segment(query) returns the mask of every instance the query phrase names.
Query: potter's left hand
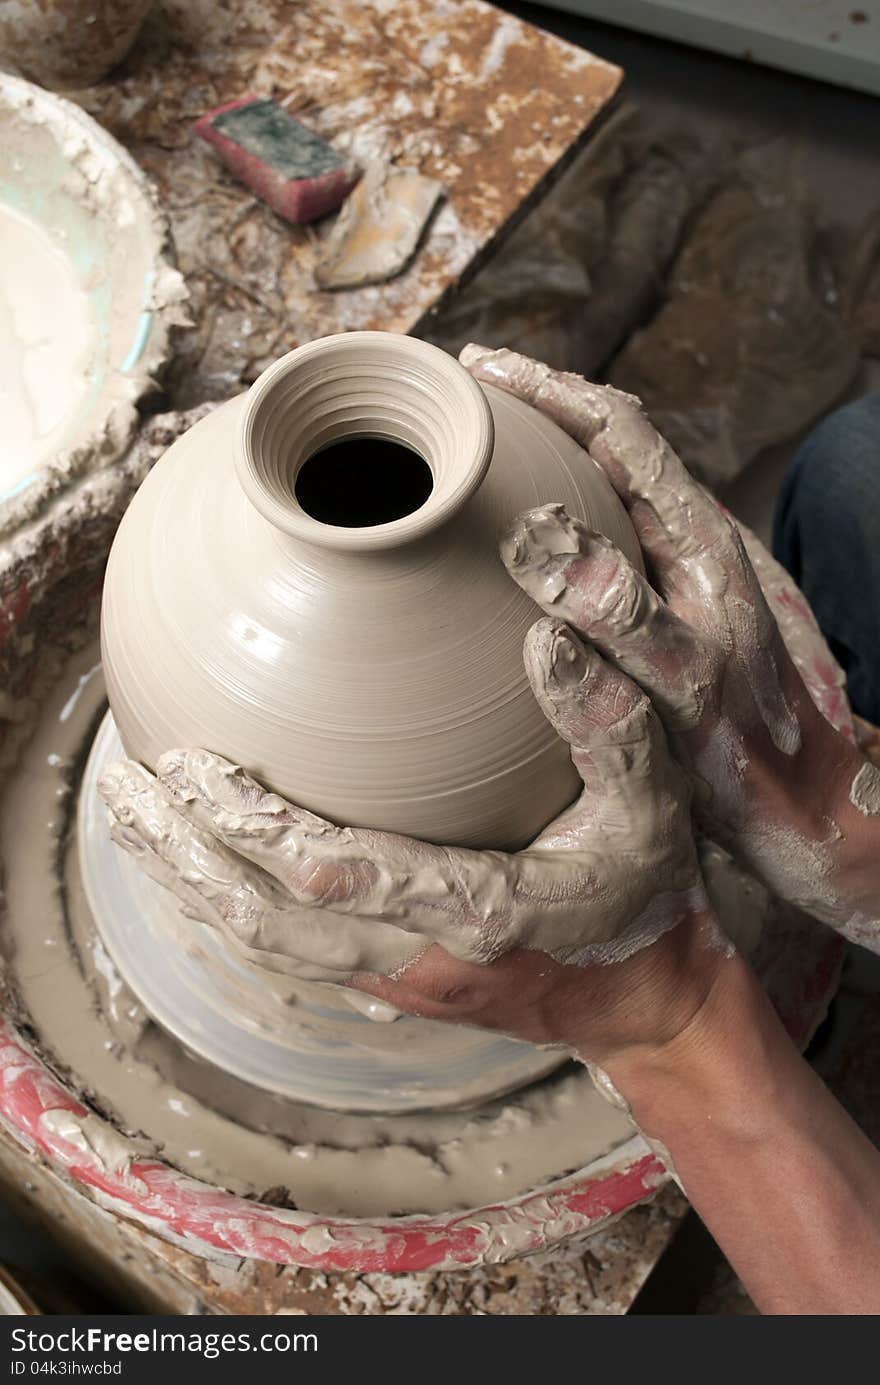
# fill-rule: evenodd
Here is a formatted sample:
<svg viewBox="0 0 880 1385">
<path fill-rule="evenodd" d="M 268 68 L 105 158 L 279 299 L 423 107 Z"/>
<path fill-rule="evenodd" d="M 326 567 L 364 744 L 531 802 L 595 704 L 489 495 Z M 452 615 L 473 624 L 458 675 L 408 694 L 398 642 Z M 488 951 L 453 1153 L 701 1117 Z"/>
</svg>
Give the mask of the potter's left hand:
<svg viewBox="0 0 880 1385">
<path fill-rule="evenodd" d="M 130 761 L 110 768 L 101 782 L 115 840 L 137 856 L 144 869 L 177 894 L 188 912 L 216 927 L 247 956 L 270 968 L 356 987 L 416 1015 L 494 1028 L 534 1042 L 565 1044 L 601 1064 L 623 1044 L 653 1043 L 678 1033 L 701 1004 L 727 954 L 707 902 L 693 843 L 685 777 L 668 752 L 663 731 L 650 702 L 631 680 L 583 645 L 560 622 L 543 617 L 526 638 L 525 659 L 531 683 L 544 712 L 571 749 L 584 785 L 580 798 L 527 849 L 515 854 L 432 846 L 394 834 L 340 828 L 294 807 L 218 756 L 197 750 L 169 752 L 159 763 L 157 778 Z"/>
</svg>

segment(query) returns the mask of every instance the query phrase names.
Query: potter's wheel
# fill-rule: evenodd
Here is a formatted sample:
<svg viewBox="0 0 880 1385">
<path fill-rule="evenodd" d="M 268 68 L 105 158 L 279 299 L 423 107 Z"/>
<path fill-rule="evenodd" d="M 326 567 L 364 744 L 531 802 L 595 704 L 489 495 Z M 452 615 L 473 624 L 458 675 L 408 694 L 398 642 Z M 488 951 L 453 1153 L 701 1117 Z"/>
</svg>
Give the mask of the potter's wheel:
<svg viewBox="0 0 880 1385">
<path fill-rule="evenodd" d="M 96 784 L 105 766 L 126 755 L 109 711 L 98 729 L 83 776 L 78 815 L 79 855 L 84 887 L 99 934 L 119 972 L 148 1012 L 188 1049 L 244 1081 L 287 1098 L 347 1111 L 398 1111 L 469 1106 L 531 1082 L 559 1065 L 562 1055 L 488 1033 L 403 1016 L 390 1023 L 378 1023 L 353 1008 L 339 988 L 268 973 L 243 960 L 208 926 L 184 917 L 171 894 L 143 874 L 135 860 L 112 842 Z"/>
<path fill-rule="evenodd" d="M 597 1094 L 585 1069 L 571 1063 L 514 1093 L 469 1109 L 346 1113 L 278 1096 L 197 1058 L 148 1017 L 121 979 L 97 933 L 80 877 L 78 817 L 87 804 L 81 777 L 106 705 L 97 648 L 87 644 L 53 675 L 35 710 L 32 736 L 0 788 L 0 860 L 5 878 L 0 923 L 11 991 L 1 1036 L 0 1117 L 85 1192 L 137 1221 L 194 1249 L 327 1269 L 429 1269 L 503 1260 L 591 1230 L 653 1192 L 665 1175 L 624 1114 Z M 842 944 L 826 931 L 774 916 L 719 861 L 706 880 L 727 927 L 750 950 L 747 927 L 763 937 L 759 967 L 801 1044 L 809 1036 L 835 984 Z M 139 918 L 149 920 L 147 881 L 136 884 Z M 407 1034 L 408 1020 L 371 1028 L 380 1034 Z M 25 1039 L 15 1035 L 16 1017 L 26 1018 Z"/>
</svg>

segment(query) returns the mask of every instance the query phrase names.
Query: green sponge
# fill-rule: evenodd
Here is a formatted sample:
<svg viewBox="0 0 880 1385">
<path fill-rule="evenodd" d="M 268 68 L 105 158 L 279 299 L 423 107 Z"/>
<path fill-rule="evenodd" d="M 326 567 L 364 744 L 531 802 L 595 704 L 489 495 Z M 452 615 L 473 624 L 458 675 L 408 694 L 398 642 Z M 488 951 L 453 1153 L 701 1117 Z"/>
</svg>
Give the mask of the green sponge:
<svg viewBox="0 0 880 1385">
<path fill-rule="evenodd" d="M 288 114 L 274 100 L 247 96 L 223 105 L 205 114 L 195 123 L 195 133 L 213 147 L 230 170 L 283 218 L 297 224 L 314 220 L 338 208 L 360 176 L 357 169 L 324 140 Z"/>
</svg>

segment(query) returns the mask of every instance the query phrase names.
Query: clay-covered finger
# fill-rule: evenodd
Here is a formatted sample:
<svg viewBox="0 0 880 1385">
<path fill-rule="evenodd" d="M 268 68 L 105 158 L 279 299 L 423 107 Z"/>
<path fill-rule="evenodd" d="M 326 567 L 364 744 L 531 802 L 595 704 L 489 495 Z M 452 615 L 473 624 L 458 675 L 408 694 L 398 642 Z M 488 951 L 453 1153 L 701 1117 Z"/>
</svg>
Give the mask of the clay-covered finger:
<svg viewBox="0 0 880 1385">
<path fill-rule="evenodd" d="M 650 452 L 656 450 L 656 440 L 662 441 L 644 417 L 640 400 L 608 386 L 593 384 L 579 375 L 557 371 L 538 361 L 506 348 L 496 350 L 469 344 L 460 353 L 460 361 L 476 379 L 503 389 L 519 398 L 550 418 L 593 456 L 593 445 L 609 427 L 619 431 L 623 420 L 633 429 L 640 418 L 654 435 L 641 438 L 642 444 L 650 440 Z M 624 502 L 628 503 L 634 496 L 628 470 L 606 456 L 603 467 Z"/>
<path fill-rule="evenodd" d="M 185 914 L 217 930 L 248 962 L 268 970 L 306 979 L 346 984 L 352 975 L 366 968 L 383 975 L 395 976 L 424 951 L 426 942 L 390 925 L 335 916 L 328 910 L 318 918 L 314 911 L 301 910 L 271 890 L 254 889 L 252 884 L 232 879 L 227 889 L 202 874 L 185 878 L 178 873 L 176 861 L 170 862 L 159 843 L 147 841 L 131 827 L 124 827 L 111 817 L 110 836 L 117 844 L 136 856 L 140 869 L 177 897 Z"/>
<path fill-rule="evenodd" d="M 187 913 L 221 930 L 250 959 L 275 970 L 290 971 L 313 978 L 343 980 L 353 972 L 368 969 L 392 975 L 425 949 L 425 941 L 390 925 L 335 915 L 328 908 L 319 917 L 314 910 L 298 909 L 277 881 L 181 814 L 166 788 L 138 764 L 126 762 L 108 768 L 98 786 L 110 810 L 112 839 L 137 858 L 142 870 L 178 897 Z"/>
<path fill-rule="evenodd" d="M 210 902 L 202 898 L 197 891 L 175 873 L 164 860 L 131 825 L 123 825 L 108 811 L 108 829 L 111 840 L 119 847 L 135 858 L 141 871 L 175 896 L 185 916 L 213 927 L 217 926 L 219 920 Z"/>
<path fill-rule="evenodd" d="M 698 573 L 687 564 L 700 564 L 705 556 L 731 574 L 743 563 L 734 528 L 708 494 L 694 480 L 667 441 L 654 429 L 639 400 L 610 386 L 596 385 L 574 374 L 560 372 L 513 351 L 466 346 L 460 354 L 461 361 L 477 379 L 504 388 L 550 417 L 581 445 L 603 469 L 630 513 L 636 532 L 667 594 L 674 590 L 695 601 L 695 613 L 700 612 Z"/>
<path fill-rule="evenodd" d="M 676 616 L 621 552 L 604 537 L 589 530 L 558 505 L 533 510 L 519 516 L 501 542 L 502 557 L 513 579 L 549 614 L 571 626 L 651 696 L 670 731 L 692 730 L 699 725 L 709 702 L 718 696 L 722 649 Z"/>
<path fill-rule="evenodd" d="M 671 753 L 662 724 L 645 692 L 560 623 L 544 619 L 533 627 L 525 641 L 526 666 L 540 703 L 559 733 L 572 746 L 572 759 L 586 786 L 579 800 L 546 829 L 524 855 L 523 895 L 544 896 L 543 907 L 526 917 L 519 939 L 526 946 L 537 946 L 544 926 L 552 926 L 552 955 L 558 960 L 579 965 L 622 960 L 706 905 L 692 837 L 689 788 L 684 772 Z M 646 903 L 640 884 L 647 877 L 657 882 Z M 567 877 L 566 859 L 578 861 L 575 879 Z"/>
<path fill-rule="evenodd" d="M 499 945 L 494 922 L 515 891 L 516 859 L 499 853 L 446 849 L 396 834 L 334 826 L 264 790 L 239 768 L 203 750 L 176 750 L 159 759 L 158 774 L 183 811 L 237 853 L 271 875 L 303 910 L 330 910 L 337 915 L 390 924 L 401 935 L 409 934 L 408 951 L 425 947 L 425 940 L 441 942 L 454 955 L 482 961 Z"/>
<path fill-rule="evenodd" d="M 248 944 L 239 934 L 240 949 L 256 965 L 310 979 L 346 984 L 353 974 L 365 970 L 393 977 L 402 971 L 430 945 L 424 938 L 378 920 L 364 920 L 311 908 L 300 908 L 288 901 L 283 906 L 263 912 L 258 930 Z"/>
<path fill-rule="evenodd" d="M 602 657 L 595 648 L 581 640 L 569 626 L 562 621 L 546 616 L 535 622 L 526 635 L 523 646 L 524 664 L 535 696 L 557 733 L 576 751 L 588 749 L 593 742 L 602 743 L 609 731 L 646 697 L 638 685 Z"/>
<path fill-rule="evenodd" d="M 156 769 L 183 811 L 212 832 L 218 840 L 278 880 L 301 910 L 330 911 L 346 920 L 354 915 L 370 923 L 389 925 L 406 943 L 406 957 L 416 955 L 430 942 L 439 942 L 456 957 L 479 962 L 488 961 L 501 950 L 519 868 L 517 858 L 500 853 L 439 847 L 397 834 L 335 826 L 265 790 L 240 769 L 203 750 L 177 750 L 162 757 Z M 394 968 L 383 954 L 382 964 L 364 968 L 390 974 Z"/>
<path fill-rule="evenodd" d="M 174 749 L 160 756 L 156 774 L 181 809 L 247 859 L 257 864 L 307 905 L 355 908 L 360 894 L 370 893 L 374 872 L 358 833 L 336 825 L 294 805 L 261 785 L 240 767 L 215 754 L 199 749 Z M 359 880 L 360 866 L 364 866 L 364 880 Z"/>
<path fill-rule="evenodd" d="M 649 699 L 639 685 L 577 637 L 566 624 L 548 617 L 537 622 L 529 631 L 524 642 L 524 658 L 528 676 L 540 705 L 560 736 L 571 746 L 572 760 L 589 790 L 604 794 L 610 789 L 614 794 L 624 791 L 624 781 L 634 775 L 639 781 L 638 792 L 651 793 L 651 786 L 642 781 L 666 770 L 666 762 L 670 757 L 661 727 Z M 605 778 L 609 765 L 613 773 L 610 786 Z M 641 755 L 632 755 L 633 744 L 641 747 Z"/>
<path fill-rule="evenodd" d="M 239 820 L 240 831 L 258 835 L 292 825 L 305 832 L 331 837 L 339 830 L 324 819 L 292 804 L 262 785 L 239 766 L 214 753 L 200 749 L 174 749 L 162 755 L 157 765 L 157 776 L 179 802 L 199 804 L 213 813 L 226 813 Z"/>
<path fill-rule="evenodd" d="M 157 774 L 183 811 L 216 834 L 218 838 L 280 882 L 298 902 L 351 912 L 366 904 L 375 886 L 376 869 L 360 848 L 354 834 L 293 805 L 265 788 L 241 768 L 214 754 L 197 749 L 170 750 L 158 760 Z"/>
<path fill-rule="evenodd" d="M 277 971 L 310 979 L 336 979 L 337 974 L 324 957 L 319 965 L 275 952 L 267 952 L 260 944 L 260 922 L 275 911 L 269 902 L 256 914 L 252 895 L 248 894 L 242 899 L 237 888 L 218 892 L 215 887 L 205 890 L 203 878 L 194 884 L 177 873 L 176 864 L 165 859 L 158 843 L 140 835 L 135 825 L 124 826 L 109 812 L 109 834 L 114 843 L 133 856 L 144 874 L 175 896 L 183 916 L 203 924 L 216 931 L 230 945 L 250 962 Z"/>
<path fill-rule="evenodd" d="M 181 877 L 163 856 L 160 847 L 143 839 L 130 827 L 124 827 L 111 816 L 110 836 L 118 845 L 135 856 L 142 871 L 176 896 L 184 914 L 213 928 L 248 961 L 267 970 L 311 980 L 347 984 L 351 976 L 368 966 L 380 974 L 396 975 L 424 950 L 426 943 L 389 926 L 339 918 L 325 912 L 317 928 L 315 914 L 297 910 L 287 900 L 281 905 L 239 884 L 219 891 L 202 877 L 192 882 Z"/>
<path fill-rule="evenodd" d="M 115 841 L 138 857 L 147 872 L 191 906 L 198 900 L 197 913 L 213 923 L 223 923 L 251 943 L 261 914 L 284 901 L 276 882 L 262 876 L 248 863 L 240 861 L 208 832 L 202 830 L 182 815 L 164 786 L 141 765 L 128 761 L 108 766 L 97 785 L 110 813 Z"/>
</svg>

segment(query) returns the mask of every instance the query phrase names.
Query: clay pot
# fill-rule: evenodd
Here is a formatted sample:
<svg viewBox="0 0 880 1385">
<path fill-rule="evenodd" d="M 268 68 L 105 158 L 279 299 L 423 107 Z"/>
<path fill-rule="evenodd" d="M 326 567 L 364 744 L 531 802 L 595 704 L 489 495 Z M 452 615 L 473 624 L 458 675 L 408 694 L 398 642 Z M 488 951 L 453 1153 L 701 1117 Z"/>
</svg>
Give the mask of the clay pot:
<svg viewBox="0 0 880 1385">
<path fill-rule="evenodd" d="M 84 88 L 97 82 L 125 56 L 133 44 L 153 0 L 39 0 L 0 0 L 0 65 L 12 65 L 13 69 L 33 81 L 50 88 L 64 90 Z"/>
<path fill-rule="evenodd" d="M 392 334 L 357 332 L 317 340 L 280 359 L 241 397 L 219 407 L 174 444 L 143 483 L 123 519 L 110 554 L 102 614 L 103 656 L 111 708 L 128 754 L 151 767 L 169 747 L 198 746 L 221 753 L 294 802 L 338 822 L 395 830 L 438 842 L 515 849 L 526 843 L 576 796 L 578 783 L 569 755 L 541 714 L 523 672 L 522 641 L 538 610 L 508 576 L 498 556 L 499 536 L 518 511 L 560 501 L 640 564 L 639 547 L 625 512 L 600 469 L 558 427 L 524 404 L 494 388 L 481 388 L 454 359 L 428 344 Z"/>
</svg>

